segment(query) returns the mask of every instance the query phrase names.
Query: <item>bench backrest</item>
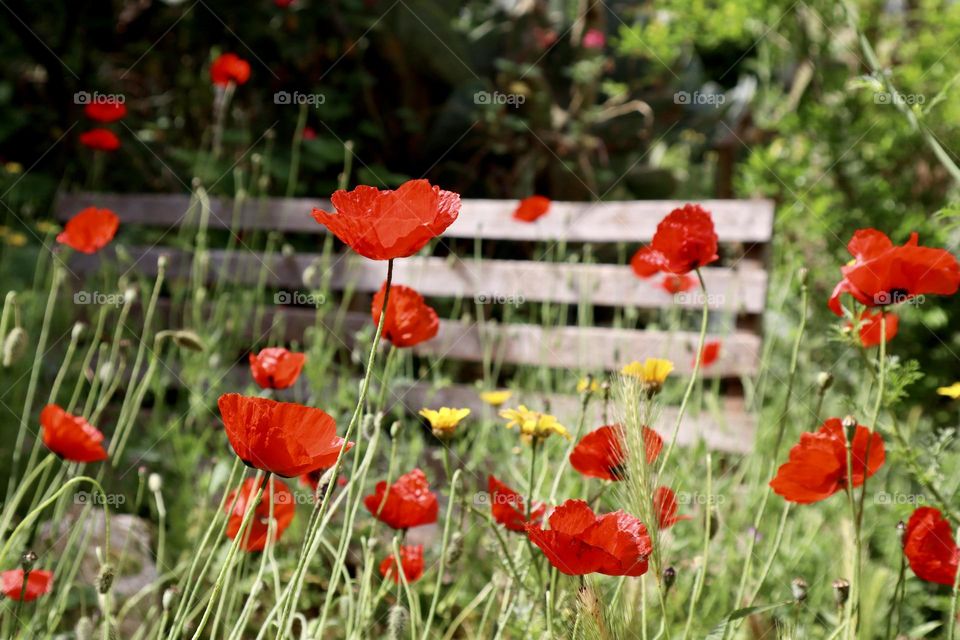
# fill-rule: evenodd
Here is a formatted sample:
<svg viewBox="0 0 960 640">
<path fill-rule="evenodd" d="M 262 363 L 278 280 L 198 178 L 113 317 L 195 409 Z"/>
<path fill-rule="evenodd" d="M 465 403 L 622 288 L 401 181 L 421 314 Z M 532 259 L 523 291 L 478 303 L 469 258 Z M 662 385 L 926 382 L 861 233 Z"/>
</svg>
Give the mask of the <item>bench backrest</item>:
<svg viewBox="0 0 960 640">
<path fill-rule="evenodd" d="M 672 296 L 660 286 L 663 277 L 637 278 L 627 264 L 462 257 L 452 251 L 447 257 L 418 256 L 397 261 L 394 282 L 413 287 L 429 299 L 460 298 L 480 304 L 468 307 L 470 319 L 442 319 L 438 337 L 415 348 L 416 353 L 473 362 L 491 354 L 505 365 L 537 365 L 581 371 L 615 371 L 632 360 L 655 356 L 673 360 L 679 374 L 691 372 L 698 335 L 692 331 L 667 332 L 627 327 L 608 318 L 622 318 L 625 311 L 677 308 L 695 316 L 704 301 L 697 291 Z M 758 373 L 761 348 L 760 319 L 765 305 L 768 276 L 765 258 L 773 229 L 773 204 L 764 200 L 700 201 L 711 212 L 721 244 L 722 266 L 707 266 L 703 272 L 715 321 L 710 326 L 722 344 L 719 360 L 703 371 L 704 376 L 733 380 Z M 583 243 L 591 248 L 578 254 L 628 257 L 652 237 L 658 222 L 672 209 L 685 203 L 673 201 L 553 202 L 548 214 L 532 224 L 512 219 L 516 201 L 466 199 L 456 222 L 445 232 L 440 242 L 506 243 L 515 242 L 535 243 L 534 258 L 551 254 L 545 247 Z M 295 235 L 322 235 L 328 232 L 308 215 L 314 207 L 329 209 L 329 202 L 314 199 L 270 198 L 247 201 L 237 208 L 230 199 L 211 199 L 209 227 L 239 230 L 266 230 Z M 60 196 L 56 216 L 64 221 L 86 206 L 108 207 L 117 213 L 123 226 L 153 227 L 172 231 L 182 224 L 193 201 L 186 194 L 76 194 Z M 318 260 L 319 253 L 297 252 L 292 255 L 256 255 L 241 248 L 228 257 L 224 250 L 210 250 L 211 269 L 217 272 L 227 259 L 232 280 L 252 284 L 266 260 L 269 286 L 280 291 L 303 290 L 303 271 Z M 477 310 L 487 304 L 554 303 L 571 307 L 610 308 L 606 321 L 589 325 L 547 326 L 518 323 L 478 322 Z M 381 288 L 386 266 L 347 253 L 332 261 L 331 288 L 371 293 Z M 187 275 L 192 256 L 163 245 L 163 239 L 155 246 L 129 249 L 140 271 L 151 274 L 161 253 L 170 256 L 170 276 Z M 313 324 L 313 311 L 293 304 L 283 309 L 288 329 L 295 332 Z M 742 444 L 720 444 L 719 448 L 745 450 L 750 440 L 746 425 L 738 433 L 726 434 Z M 717 446 L 714 422 L 690 428 Z M 100 258 L 77 257 L 77 269 L 95 269 Z M 369 314 L 350 314 L 348 322 L 355 325 L 369 321 Z M 465 403 L 464 390 L 452 389 L 448 394 Z M 552 405 L 570 403 L 570 398 L 552 398 Z M 727 404 L 742 411 L 742 404 L 732 397 Z M 745 424 L 750 419 L 740 416 L 732 421 Z M 277 297 L 278 303 L 298 301 Z"/>
</svg>

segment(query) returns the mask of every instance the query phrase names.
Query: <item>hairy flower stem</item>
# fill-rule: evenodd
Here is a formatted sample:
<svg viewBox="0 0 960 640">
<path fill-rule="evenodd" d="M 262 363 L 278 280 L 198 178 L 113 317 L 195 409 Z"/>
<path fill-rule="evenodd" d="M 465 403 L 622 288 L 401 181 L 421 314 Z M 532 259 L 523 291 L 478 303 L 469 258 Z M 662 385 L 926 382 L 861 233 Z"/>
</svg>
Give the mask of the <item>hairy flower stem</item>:
<svg viewBox="0 0 960 640">
<path fill-rule="evenodd" d="M 422 640 L 429 640 L 432 624 L 436 611 L 442 586 L 442 582 L 446 567 L 447 557 L 447 550 L 451 533 L 452 516 L 457 495 L 457 489 L 461 475 L 461 470 L 457 468 L 450 480 L 450 492 L 444 525 L 440 555 L 440 560 L 432 598 L 425 624 Z M 398 559 L 397 566 L 397 572 L 403 573 L 402 566 Z"/>
<path fill-rule="evenodd" d="M 701 567 L 697 575 L 690 601 L 687 618 L 682 636 L 683 640 L 688 637 L 697 606 L 702 593 L 709 564 L 709 552 L 712 523 L 711 503 L 712 499 L 712 455 L 707 451 L 705 463 L 706 469 L 706 491 L 707 507 L 704 511 L 704 530 L 703 549 L 701 559 Z"/>
<path fill-rule="evenodd" d="M 19 477 L 19 469 L 23 446 L 26 436 L 42 367 L 42 359 L 45 354 L 49 333 L 58 292 L 63 278 L 63 269 L 59 263 L 55 263 L 52 271 L 51 283 L 31 371 L 26 397 L 21 415 L 20 423 L 14 446 L 6 495 L 13 494 L 14 485 Z"/>
<path fill-rule="evenodd" d="M 356 406 L 343 438 L 344 442 L 332 471 L 331 477 L 317 511 L 317 516 L 313 524 L 306 533 L 306 539 L 311 542 L 307 547 L 307 553 L 301 555 L 295 568 L 285 596 L 286 601 L 281 616 L 278 629 L 277 640 L 284 640 L 288 636 L 293 614 L 300 596 L 308 564 L 316 541 L 322 532 L 322 524 L 336 481 L 344 464 L 346 447 L 358 424 L 365 402 L 380 340 L 387 315 L 390 292 L 393 274 L 394 260 L 390 258 L 388 265 L 384 297 L 381 314 L 371 347 Z"/>
<path fill-rule="evenodd" d="M 950 613 L 948 620 L 948 640 L 954 640 L 957 623 L 957 605 L 958 595 L 960 595 L 960 571 L 957 571 L 952 586 Z"/>
<path fill-rule="evenodd" d="M 260 502 L 264 492 L 264 472 L 258 471 L 255 477 L 255 484 L 259 487 L 253 499 L 248 502 L 240 527 L 229 549 L 218 577 L 213 586 L 206 606 L 193 636 L 193 640 L 199 640 L 213 610 L 213 606 L 218 600 L 226 580 L 226 576 L 233 566 L 234 559 L 249 525 Z M 268 471 L 265 475 L 266 484 L 270 483 L 272 474 Z M 242 480 L 237 493 L 242 491 L 243 485 Z"/>
<path fill-rule="evenodd" d="M 701 357 L 706 337 L 709 315 L 709 300 L 704 279 L 701 270 L 697 267 L 696 272 L 699 281 L 701 293 L 703 297 L 703 305 L 700 330 L 693 370 L 678 410 L 670 441 L 662 457 L 657 472 L 658 476 L 662 475 L 663 471 L 666 467 L 676 443 L 684 415 L 697 381 L 701 366 Z"/>
<path fill-rule="evenodd" d="M 589 389 L 589 383 L 588 388 L 583 394 L 581 401 L 576 432 L 574 438 L 570 441 L 564 454 L 560 462 L 560 467 L 556 472 L 549 496 L 549 504 L 556 504 L 556 496 L 560 482 L 563 477 L 568 463 L 569 457 L 582 436 L 585 424 L 587 409 L 591 398 L 593 394 Z"/>
</svg>

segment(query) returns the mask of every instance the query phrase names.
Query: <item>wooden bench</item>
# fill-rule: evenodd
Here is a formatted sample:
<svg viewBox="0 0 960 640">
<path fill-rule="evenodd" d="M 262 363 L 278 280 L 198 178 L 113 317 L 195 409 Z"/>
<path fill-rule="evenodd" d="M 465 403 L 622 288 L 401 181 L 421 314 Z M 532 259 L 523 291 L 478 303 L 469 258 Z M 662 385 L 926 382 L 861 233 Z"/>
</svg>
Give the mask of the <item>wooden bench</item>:
<svg viewBox="0 0 960 640">
<path fill-rule="evenodd" d="M 572 389 L 578 374 L 616 371 L 630 361 L 654 356 L 673 359 L 678 375 L 691 373 L 698 335 L 695 331 L 663 331 L 617 326 L 609 319 L 675 307 L 696 325 L 702 303 L 698 290 L 674 297 L 659 287 L 663 277 L 640 279 L 624 264 L 488 258 L 473 257 L 473 246 L 494 244 L 510 257 L 524 253 L 504 244 L 515 243 L 531 254 L 531 247 L 561 243 L 581 249 L 578 254 L 629 256 L 652 237 L 658 222 L 681 201 L 554 202 L 548 214 L 533 224 L 512 220 L 516 201 L 464 200 L 461 215 L 439 240 L 440 253 L 450 244 L 469 249 L 444 256 L 421 255 L 397 261 L 394 282 L 413 287 L 433 303 L 444 299 L 469 301 L 457 318 L 442 318 L 438 337 L 413 349 L 418 356 L 477 363 L 486 355 L 509 366 L 544 366 L 572 371 L 570 393 L 518 398 L 533 409 L 545 405 L 568 424 L 574 421 L 580 403 Z M 702 372 L 705 377 L 721 379 L 725 393 L 719 410 L 689 414 L 681 430 L 679 443 L 688 444 L 702 437 L 711 448 L 744 453 L 752 447 L 756 419 L 745 409 L 737 381 L 758 373 L 762 338 L 760 331 L 768 284 L 766 257 L 773 226 L 773 203 L 762 200 L 700 201 L 712 213 L 721 245 L 721 264 L 703 269 L 712 315 L 710 338 L 722 340 L 720 359 Z M 121 236 L 133 226 L 173 232 L 181 225 L 196 224 L 196 202 L 187 194 L 77 194 L 62 194 L 56 205 L 57 218 L 63 222 L 88 205 L 112 209 L 121 218 Z M 328 208 L 330 203 L 322 200 L 270 198 L 246 201 L 239 208 L 229 199 L 210 199 L 209 230 L 274 231 L 290 238 L 315 238 L 328 232 L 308 215 L 313 207 Z M 210 272 L 228 271 L 232 283 L 254 285 L 266 263 L 268 286 L 279 292 L 304 290 L 303 271 L 319 262 L 317 250 L 267 256 L 247 250 L 241 244 L 229 257 L 223 249 L 209 249 Z M 605 309 L 603 324 L 545 326 L 484 319 L 489 307 L 498 304 L 550 303 L 570 309 Z M 328 274 L 331 289 L 371 294 L 381 287 L 386 263 L 366 260 L 347 251 L 332 258 Z M 469 379 L 445 387 L 416 383 L 403 390 L 400 400 L 408 406 L 467 406 L 487 413 Z M 169 278 L 189 276 L 193 258 L 189 252 L 170 247 L 165 233 L 154 246 L 125 246 L 137 270 L 148 276 L 156 273 L 156 257 L 169 255 Z M 278 304 L 269 317 L 283 321 L 287 337 L 300 341 L 306 328 L 316 324 L 316 310 L 293 304 Z M 98 270 L 103 256 L 75 255 L 71 268 L 79 274 Z M 368 311 L 347 313 L 345 325 L 350 332 L 371 323 Z M 587 427 L 600 425 L 599 401 Z M 664 408 L 664 424 L 671 424 L 672 407 Z M 298 302 L 293 296 L 276 300 Z"/>
</svg>

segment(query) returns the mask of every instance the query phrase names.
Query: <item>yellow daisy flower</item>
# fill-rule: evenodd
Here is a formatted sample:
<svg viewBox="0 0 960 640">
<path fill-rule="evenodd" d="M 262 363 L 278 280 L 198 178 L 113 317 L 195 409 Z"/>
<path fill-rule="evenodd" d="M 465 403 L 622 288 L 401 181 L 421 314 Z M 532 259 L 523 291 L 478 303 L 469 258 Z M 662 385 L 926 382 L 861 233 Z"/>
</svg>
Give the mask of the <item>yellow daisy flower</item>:
<svg viewBox="0 0 960 640">
<path fill-rule="evenodd" d="M 434 434 L 440 438 L 447 438 L 452 436 L 459 423 L 468 416 L 471 412 L 469 408 L 456 409 L 447 407 L 442 407 L 439 410 L 423 409 L 418 414 L 427 419 L 431 426 Z"/>
<path fill-rule="evenodd" d="M 59 233 L 61 229 L 60 226 L 53 222 L 45 220 L 42 220 L 36 223 L 36 228 L 39 233 L 46 235 L 50 235 Z"/>
<path fill-rule="evenodd" d="M 525 405 L 521 405 L 516 409 L 510 409 L 500 412 L 500 416 L 507 420 L 506 428 L 519 427 L 520 433 L 525 439 L 542 440 L 554 434 L 561 436 L 567 439 L 572 439 L 572 437 L 564 426 L 553 415 L 531 411 Z"/>
<path fill-rule="evenodd" d="M 508 390 L 496 390 L 494 391 L 490 391 L 482 392 L 480 395 L 481 400 L 494 407 L 498 407 L 504 404 L 512 396 L 512 392 Z"/>
<path fill-rule="evenodd" d="M 939 387 L 936 392 L 941 395 L 956 399 L 960 398 L 960 382 L 956 382 L 951 385 L 944 387 Z"/>
<path fill-rule="evenodd" d="M 579 380 L 576 387 L 578 393 L 583 393 L 585 392 L 594 393 L 600 390 L 601 386 L 597 380 L 591 377 L 584 377 Z"/>
<path fill-rule="evenodd" d="M 659 391 L 666 379 L 673 370 L 675 365 L 669 360 L 657 358 L 648 358 L 642 363 L 636 361 L 632 362 L 624 367 L 620 372 L 624 375 L 634 377 L 640 380 L 647 389 L 652 392 Z"/>
</svg>

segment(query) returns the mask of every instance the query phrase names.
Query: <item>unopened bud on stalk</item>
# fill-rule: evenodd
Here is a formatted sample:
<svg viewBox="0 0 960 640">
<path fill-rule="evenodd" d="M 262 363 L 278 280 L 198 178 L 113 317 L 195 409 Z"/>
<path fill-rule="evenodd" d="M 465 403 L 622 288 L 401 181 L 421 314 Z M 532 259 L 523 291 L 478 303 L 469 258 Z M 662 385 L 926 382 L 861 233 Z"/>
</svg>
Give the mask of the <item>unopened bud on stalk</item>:
<svg viewBox="0 0 960 640">
<path fill-rule="evenodd" d="M 165 590 L 162 597 L 162 606 L 164 611 L 168 611 L 172 609 L 178 594 L 178 590 L 174 587 L 170 587 Z"/>
<path fill-rule="evenodd" d="M 447 562 L 450 566 L 456 564 L 462 554 L 464 541 L 463 534 L 458 531 L 453 533 L 450 540 L 447 552 Z"/>
<path fill-rule="evenodd" d="M 852 445 L 856 434 L 857 421 L 854 417 L 849 415 L 844 418 L 842 422 L 848 446 Z"/>
<path fill-rule="evenodd" d="M 107 383 L 112 379 L 115 367 L 113 365 L 110 361 L 104 361 L 98 369 L 98 376 L 100 379 L 101 383 Z"/>
<path fill-rule="evenodd" d="M 123 295 L 124 299 L 124 304 L 130 304 L 134 302 L 138 297 L 137 290 L 132 287 L 127 287 L 124 291 Z"/>
<path fill-rule="evenodd" d="M 2 364 L 5 369 L 18 362 L 24 355 L 27 349 L 29 337 L 26 331 L 20 327 L 15 327 L 4 339 L 2 351 Z"/>
<path fill-rule="evenodd" d="M 102 596 L 108 593 L 112 587 L 113 582 L 115 575 L 113 567 L 108 564 L 104 564 L 100 572 L 97 583 L 98 591 Z"/>
<path fill-rule="evenodd" d="M 904 544 L 906 527 L 905 523 L 902 520 L 897 523 L 896 528 L 898 538 L 902 546 Z"/>
<path fill-rule="evenodd" d="M 669 591 L 675 582 L 677 574 L 673 566 L 667 566 L 663 571 L 662 577 L 665 590 Z"/>
<path fill-rule="evenodd" d="M 196 303 L 202 303 L 206 301 L 208 294 L 206 287 L 200 285 L 195 291 L 194 296 Z"/>
<path fill-rule="evenodd" d="M 256 166 L 261 164 L 263 160 L 262 154 L 258 153 L 253 153 L 250 158 L 252 166 Z"/>
<path fill-rule="evenodd" d="M 405 637 L 405 633 L 408 621 L 408 613 L 405 608 L 398 604 L 390 608 L 388 622 L 389 636 L 390 640 L 399 640 Z"/>
<path fill-rule="evenodd" d="M 84 616 L 79 619 L 75 628 L 75 632 L 76 640 L 92 640 L 94 632 L 94 626 L 92 620 L 88 617 Z"/>
<path fill-rule="evenodd" d="M 801 267 L 797 273 L 799 282 L 802 287 L 806 286 L 808 281 L 809 271 L 806 267 Z"/>
<path fill-rule="evenodd" d="M 805 601 L 807 597 L 808 587 L 807 583 L 802 577 L 796 577 L 791 582 L 791 589 L 794 600 L 799 603 Z"/>
<path fill-rule="evenodd" d="M 172 333 L 172 338 L 174 343 L 183 348 L 193 351 L 201 352 L 205 350 L 205 346 L 202 340 L 198 334 L 190 330 L 179 330 Z"/>
<path fill-rule="evenodd" d="M 284 243 L 281 248 L 281 255 L 286 258 L 291 257 L 295 255 L 295 250 L 292 245 L 288 243 Z"/>
<path fill-rule="evenodd" d="M 86 325 L 82 322 L 76 322 L 73 326 L 71 334 L 71 339 L 75 341 L 79 339 L 82 335 L 86 328 Z"/>
<path fill-rule="evenodd" d="M 848 600 L 850 588 L 850 583 L 845 579 L 840 579 L 834 580 L 833 585 L 836 605 L 842 608 Z"/>
<path fill-rule="evenodd" d="M 310 288 L 314 286 L 314 282 L 317 280 L 317 276 L 319 269 L 315 263 L 310 263 L 304 270 L 301 277 L 303 286 Z"/>
<path fill-rule="evenodd" d="M 155 473 L 151 473 L 148 477 L 147 485 L 149 490 L 154 493 L 160 492 L 162 489 L 162 478 L 159 474 Z"/>
<path fill-rule="evenodd" d="M 819 373 L 816 380 L 819 388 L 821 392 L 825 391 L 831 387 L 833 383 L 834 379 L 833 375 L 828 372 L 824 371 Z"/>
<path fill-rule="evenodd" d="M 401 421 L 395 421 L 391 426 L 390 430 L 390 434 L 391 438 L 396 438 L 399 434 L 402 428 L 402 424 Z"/>
<path fill-rule="evenodd" d="M 160 271 L 165 270 L 169 263 L 169 256 L 166 254 L 161 254 L 157 260 L 157 266 Z"/>
<path fill-rule="evenodd" d="M 21 567 L 25 573 L 31 571 L 35 564 L 37 559 L 36 553 L 31 550 L 28 550 L 21 555 Z"/>
</svg>

